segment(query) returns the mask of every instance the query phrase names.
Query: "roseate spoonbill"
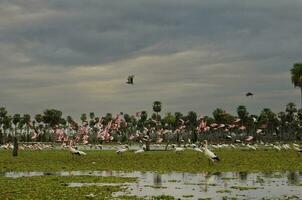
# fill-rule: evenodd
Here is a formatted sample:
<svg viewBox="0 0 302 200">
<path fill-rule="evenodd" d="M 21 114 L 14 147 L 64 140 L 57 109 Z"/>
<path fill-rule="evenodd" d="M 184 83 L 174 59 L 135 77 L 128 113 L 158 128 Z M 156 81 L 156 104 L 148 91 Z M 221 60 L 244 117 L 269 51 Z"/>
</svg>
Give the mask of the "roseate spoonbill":
<svg viewBox="0 0 302 200">
<path fill-rule="evenodd" d="M 219 157 L 214 154 L 213 152 L 208 149 L 208 144 L 207 140 L 204 140 L 204 152 L 205 156 L 209 159 L 209 163 L 211 160 L 212 162 L 216 161 L 220 161 Z"/>
</svg>

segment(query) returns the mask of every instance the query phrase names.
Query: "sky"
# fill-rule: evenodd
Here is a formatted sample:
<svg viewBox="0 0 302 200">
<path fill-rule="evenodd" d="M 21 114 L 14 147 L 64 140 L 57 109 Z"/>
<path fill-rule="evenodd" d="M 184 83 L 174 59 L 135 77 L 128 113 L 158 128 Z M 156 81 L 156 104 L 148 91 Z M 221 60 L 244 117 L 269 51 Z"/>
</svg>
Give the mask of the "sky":
<svg viewBox="0 0 302 200">
<path fill-rule="evenodd" d="M 152 111 L 152 103 L 156 100 L 162 101 L 162 113 L 179 111 L 185 113 L 192 110 L 209 116 L 215 108 L 222 108 L 231 113 L 236 113 L 237 105 L 245 105 L 251 114 L 258 114 L 264 108 L 270 108 L 276 112 L 283 111 L 287 102 L 293 102 L 300 106 L 300 90 L 293 86 L 290 79 L 290 70 L 294 63 L 302 62 L 302 28 L 301 24 L 302 14 L 302 0 L 296 0 L 179 0 L 125 0 L 121 1 L 101 0 L 0 0 L 0 106 L 6 107 L 10 113 L 22 113 L 37 114 L 48 108 L 60 109 L 67 115 L 78 116 L 82 113 L 94 112 L 101 115 L 108 112 L 126 112 L 130 114 L 143 110 Z M 127 77 L 130 73 L 135 75 L 134 85 L 126 85 Z M 254 96 L 249 98 L 245 96 L 245 92 L 253 92 Z"/>
</svg>

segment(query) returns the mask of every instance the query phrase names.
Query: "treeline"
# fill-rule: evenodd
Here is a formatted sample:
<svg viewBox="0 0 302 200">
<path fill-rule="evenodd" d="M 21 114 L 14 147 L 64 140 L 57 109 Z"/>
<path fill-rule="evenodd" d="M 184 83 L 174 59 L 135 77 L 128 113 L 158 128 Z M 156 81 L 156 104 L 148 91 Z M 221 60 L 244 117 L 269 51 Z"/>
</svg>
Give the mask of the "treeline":
<svg viewBox="0 0 302 200">
<path fill-rule="evenodd" d="M 77 122 L 70 116 L 64 117 L 61 111 L 54 109 L 47 109 L 43 113 L 32 116 L 28 114 L 21 115 L 17 114 L 10 115 L 4 107 L 0 107 L 0 144 L 12 142 L 15 137 L 21 142 L 67 142 L 74 139 L 76 142 L 86 144 L 90 143 L 95 144 L 106 142 L 145 142 L 148 144 L 153 143 L 170 143 L 195 142 L 206 139 L 215 142 L 232 142 L 240 140 L 243 141 L 249 137 L 251 142 L 259 140 L 266 141 L 289 141 L 302 139 L 302 109 L 298 109 L 294 103 L 288 103 L 283 112 L 275 113 L 269 108 L 263 109 L 258 115 L 250 114 L 245 106 L 238 106 L 236 116 L 233 115 L 220 108 L 215 109 L 212 116 L 199 116 L 196 112 L 191 111 L 186 114 L 179 112 L 173 113 L 169 112 L 163 115 L 160 115 L 162 105 L 159 101 L 153 103 L 153 113 L 149 116 L 146 110 L 134 114 L 120 113 L 115 115 L 108 113 L 104 116 L 96 116 L 94 112 L 81 114 L 81 122 Z"/>
</svg>

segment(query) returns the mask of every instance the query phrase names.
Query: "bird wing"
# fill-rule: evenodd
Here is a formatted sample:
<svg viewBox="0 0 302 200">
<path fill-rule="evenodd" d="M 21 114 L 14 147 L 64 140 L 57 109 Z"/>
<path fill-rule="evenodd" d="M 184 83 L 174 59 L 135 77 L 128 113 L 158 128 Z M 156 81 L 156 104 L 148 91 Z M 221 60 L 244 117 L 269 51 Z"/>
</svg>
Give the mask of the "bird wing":
<svg viewBox="0 0 302 200">
<path fill-rule="evenodd" d="M 213 152 L 207 149 L 206 148 L 205 153 L 208 157 L 212 159 L 213 158 L 217 157 Z"/>
</svg>

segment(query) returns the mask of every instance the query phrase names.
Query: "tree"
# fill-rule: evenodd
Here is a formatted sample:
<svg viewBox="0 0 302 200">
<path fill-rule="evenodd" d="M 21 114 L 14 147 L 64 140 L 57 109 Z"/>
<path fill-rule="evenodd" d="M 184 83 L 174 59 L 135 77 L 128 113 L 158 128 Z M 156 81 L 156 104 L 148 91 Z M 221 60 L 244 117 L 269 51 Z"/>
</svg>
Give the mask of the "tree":
<svg viewBox="0 0 302 200">
<path fill-rule="evenodd" d="M 171 115 L 171 112 L 170 112 L 166 113 L 166 114 L 164 118 L 165 125 L 166 123 L 168 127 L 166 128 L 172 129 L 172 128 L 175 123 L 175 117 L 172 113 Z"/>
<path fill-rule="evenodd" d="M 288 122 L 291 122 L 295 120 L 295 116 L 297 112 L 297 109 L 295 104 L 291 102 L 287 104 L 286 107 L 286 118 Z"/>
<path fill-rule="evenodd" d="M 6 108 L 2 107 L 0 107 L 0 144 L 3 144 L 5 141 L 5 135 L 4 131 L 2 132 L 3 121 L 5 116 L 6 116 L 7 113 Z"/>
<path fill-rule="evenodd" d="M 217 124 L 218 123 L 225 123 L 225 117 L 226 113 L 225 110 L 221 109 L 222 108 L 218 108 L 213 111 L 213 116 Z"/>
<path fill-rule="evenodd" d="M 142 119 L 139 119 L 143 122 L 145 122 L 147 120 L 148 116 L 147 111 L 142 111 L 140 117 Z"/>
<path fill-rule="evenodd" d="M 158 113 L 161 112 L 162 106 L 161 102 L 159 101 L 154 101 L 153 106 L 153 111 L 157 113 L 157 121 L 159 121 L 158 115 L 159 117 Z"/>
<path fill-rule="evenodd" d="M 14 125 L 14 129 L 13 144 L 13 155 L 14 157 L 18 156 L 18 144 L 17 131 L 17 127 L 21 121 L 21 117 L 20 114 L 15 114 L 13 117 L 12 122 Z"/>
<path fill-rule="evenodd" d="M 268 108 L 264 108 L 261 112 L 259 118 L 259 124 L 263 126 L 267 127 L 267 131 L 270 133 L 272 133 L 277 130 L 276 129 L 278 125 L 278 120 L 277 115 Z"/>
<path fill-rule="evenodd" d="M 292 69 L 291 70 L 291 77 L 292 83 L 293 83 L 295 87 L 300 87 L 301 91 L 301 108 L 302 106 L 302 63 L 297 63 L 295 64 L 294 64 Z"/>
<path fill-rule="evenodd" d="M 242 105 L 240 105 L 239 107 L 238 105 L 237 112 L 238 116 L 240 119 L 242 123 L 242 124 L 246 124 L 246 123 L 248 119 L 249 113 L 247 111 L 246 107 Z"/>
<path fill-rule="evenodd" d="M 52 128 L 56 127 L 55 126 L 60 124 L 62 116 L 62 112 L 58 110 L 54 109 L 48 109 L 43 112 L 43 121 L 44 123 L 49 125 Z"/>
<path fill-rule="evenodd" d="M 196 142 L 197 140 L 197 134 L 196 130 L 197 124 L 197 116 L 196 112 L 192 111 L 189 111 L 186 117 L 186 118 L 188 121 L 188 125 L 187 125 L 190 131 L 190 133 L 192 133 L 191 137 L 192 141 L 192 142 Z"/>
<path fill-rule="evenodd" d="M 86 113 L 82 113 L 81 116 L 81 120 L 83 124 L 86 120 L 87 122 L 87 117 Z"/>
</svg>

